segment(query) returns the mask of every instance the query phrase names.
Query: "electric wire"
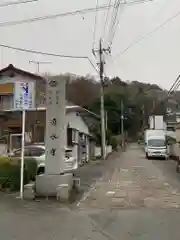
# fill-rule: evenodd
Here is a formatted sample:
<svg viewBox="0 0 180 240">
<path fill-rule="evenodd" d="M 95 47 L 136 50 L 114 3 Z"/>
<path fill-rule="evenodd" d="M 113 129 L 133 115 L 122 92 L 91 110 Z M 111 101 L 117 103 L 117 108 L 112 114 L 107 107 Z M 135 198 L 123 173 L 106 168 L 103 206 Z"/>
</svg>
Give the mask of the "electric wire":
<svg viewBox="0 0 180 240">
<path fill-rule="evenodd" d="M 180 74 L 172 85 L 168 92 L 168 95 L 170 95 L 177 90 L 180 85 Z"/>
<path fill-rule="evenodd" d="M 110 30 L 109 41 L 109 45 L 111 45 L 113 33 L 115 26 L 116 26 L 117 18 L 118 13 L 120 4 L 120 0 L 118 0 L 117 3 L 115 12 L 114 17 L 112 21 L 111 32 Z"/>
<path fill-rule="evenodd" d="M 106 31 L 106 29 L 109 19 L 110 8 L 109 8 L 106 15 L 106 19 L 104 25 L 102 39 L 106 38 L 105 37 Z M 111 6 L 112 0 L 109 0 L 109 6 Z"/>
<path fill-rule="evenodd" d="M 0 44 L 0 48 L 1 47 L 17 51 L 24 52 L 28 53 L 37 54 L 43 55 L 56 57 L 69 58 L 74 58 L 78 59 L 77 58 L 81 59 L 84 58 L 84 59 L 88 57 L 84 56 L 75 56 L 71 55 L 59 54 L 46 52 L 34 50 L 33 49 L 29 49 L 17 47 L 12 46 L 3 44 Z"/>
<path fill-rule="evenodd" d="M 114 30 L 111 35 L 111 39 L 109 44 L 111 48 L 116 32 L 117 32 L 118 25 L 119 27 L 120 17 L 121 15 L 123 10 L 123 6 L 120 7 L 120 5 L 119 5 L 119 9 L 117 13 L 117 20 L 115 21 L 118 21 L 114 24 L 116 24 L 114 28 Z"/>
<path fill-rule="evenodd" d="M 109 46 L 112 46 L 112 43 L 115 36 L 120 19 L 119 19 L 122 12 L 122 7 L 119 6 L 128 5 L 132 5 L 144 3 L 149 2 L 154 0 L 143 0 L 127 1 L 115 0 L 114 5 L 113 13 L 112 14 L 111 21 L 110 25 L 109 30 L 107 41 L 108 44 L 109 42 Z"/>
<path fill-rule="evenodd" d="M 154 32 L 155 33 L 164 27 L 169 23 L 175 19 L 175 18 L 179 17 L 180 13 L 180 11 L 174 15 L 166 20 L 161 24 L 156 27 L 151 31 L 139 38 L 130 44 L 123 50 L 114 56 L 113 58 L 119 57 L 120 56 L 127 52 L 129 49 L 138 44 L 141 43 L 141 42 L 149 37 L 153 36 Z"/>
<path fill-rule="evenodd" d="M 8 7 L 16 5 L 25 4 L 34 2 L 38 2 L 40 0 L 20 0 L 22 1 L 18 1 L 8 2 L 2 3 L 0 4 L 0 8 L 4 7 Z"/>
<path fill-rule="evenodd" d="M 102 5 L 97 8 L 86 8 L 78 10 L 66 12 L 65 13 L 61 13 L 48 15 L 32 18 L 27 19 L 19 20 L 14 21 L 0 22 L 0 27 L 4 27 L 20 25 L 27 23 L 32 23 L 34 22 L 47 20 L 54 19 L 61 17 L 65 17 L 72 16 L 80 14 L 84 14 L 96 11 L 99 11 L 108 9 L 112 6 L 106 5 Z"/>
<path fill-rule="evenodd" d="M 117 11 L 118 1 L 120 0 L 115 0 L 113 10 L 111 15 L 111 19 L 109 27 L 108 36 L 107 34 L 107 39 L 106 43 L 109 44 L 110 36 L 113 29 L 113 28 L 115 21 L 115 16 Z"/>
<path fill-rule="evenodd" d="M 172 95 L 173 95 L 176 90 L 177 92 L 178 87 L 179 89 L 180 83 L 180 74 L 173 83 L 170 88 L 168 92 L 167 93 L 167 97 L 166 97 L 158 103 L 158 105 L 164 102 L 167 102 L 170 97 L 172 97 Z M 153 115 L 153 113 L 157 107 L 157 105 L 155 105 L 152 110 L 151 112 Z"/>
<path fill-rule="evenodd" d="M 96 38 L 97 25 L 98 11 L 99 0 L 96 0 L 96 7 L 95 14 L 94 25 L 93 38 L 92 49 L 94 49 Z"/>
<path fill-rule="evenodd" d="M 94 68 L 97 73 L 99 73 L 99 71 L 95 66 L 92 61 L 88 56 L 78 55 L 80 56 L 76 55 L 69 55 L 53 53 L 40 51 L 35 50 L 31 49 L 22 48 L 8 45 L 2 44 L 0 44 L 0 48 L 1 47 L 17 51 L 22 52 L 36 54 L 48 56 L 63 58 L 80 59 L 84 59 L 88 61 L 93 68 Z"/>
</svg>

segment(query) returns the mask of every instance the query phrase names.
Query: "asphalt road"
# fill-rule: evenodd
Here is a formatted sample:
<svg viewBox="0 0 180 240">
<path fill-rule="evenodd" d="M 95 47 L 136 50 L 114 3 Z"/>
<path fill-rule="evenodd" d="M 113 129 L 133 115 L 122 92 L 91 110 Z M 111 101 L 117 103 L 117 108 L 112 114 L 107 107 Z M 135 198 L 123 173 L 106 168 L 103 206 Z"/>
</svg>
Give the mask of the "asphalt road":
<svg viewBox="0 0 180 240">
<path fill-rule="evenodd" d="M 145 159 L 142 150 L 135 144 L 130 146 L 125 153 L 117 153 L 106 162 L 100 162 L 87 167 L 83 168 L 77 173 L 82 177 L 85 191 L 89 191 L 89 186 L 94 185 L 94 190 L 90 192 L 88 197 L 83 199 L 78 206 L 73 209 L 67 205 L 63 205 L 57 202 L 49 201 L 42 201 L 38 202 L 32 201 L 21 201 L 15 198 L 11 195 L 0 195 L 0 228 L 1 238 L 5 240 L 28 240 L 32 239 L 36 240 L 47 239 L 57 240 L 62 239 L 69 240 L 74 239 L 83 240 L 87 239 L 110 240 L 117 240 L 121 239 L 132 240 L 170 240 L 180 240 L 180 174 L 176 173 L 175 168 L 176 164 L 172 161 L 150 160 Z"/>
<path fill-rule="evenodd" d="M 116 161 L 116 171 L 110 180 L 110 182 L 105 182 L 97 183 L 97 188 L 94 192 L 82 205 L 82 209 L 94 209 L 96 212 L 89 214 L 93 220 L 100 226 L 101 230 L 109 234 L 109 239 L 146 240 L 167 240 L 169 239 L 176 240 L 180 239 L 180 230 L 179 226 L 180 218 L 180 174 L 176 173 L 175 169 L 176 165 L 175 161 L 151 160 L 145 159 L 144 154 L 141 149 L 139 149 L 137 145 L 132 145 L 128 152 L 122 155 L 120 161 Z"/>
</svg>

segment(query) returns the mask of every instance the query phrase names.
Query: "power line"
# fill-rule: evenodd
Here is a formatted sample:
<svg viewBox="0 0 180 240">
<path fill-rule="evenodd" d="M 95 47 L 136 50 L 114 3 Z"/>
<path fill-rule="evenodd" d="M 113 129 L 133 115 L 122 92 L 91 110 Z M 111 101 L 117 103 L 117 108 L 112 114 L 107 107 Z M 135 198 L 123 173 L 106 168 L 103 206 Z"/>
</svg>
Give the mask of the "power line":
<svg viewBox="0 0 180 240">
<path fill-rule="evenodd" d="M 172 21 L 180 15 L 180 11 L 174 15 L 173 16 L 169 18 L 161 24 L 154 28 L 154 29 L 143 36 L 139 38 L 135 41 L 133 42 L 127 47 L 119 53 L 114 56 L 115 59 L 117 57 L 120 56 L 126 52 L 131 48 L 137 44 L 142 43 L 140 42 L 146 39 L 146 38 L 151 37 L 151 36 L 162 28 L 170 22 Z"/>
<path fill-rule="evenodd" d="M 92 49 L 94 49 L 95 44 L 96 32 L 97 28 L 97 24 L 98 10 L 99 0 L 96 0 L 96 7 L 95 16 L 94 25 L 93 38 L 93 42 Z"/>
<path fill-rule="evenodd" d="M 125 0 L 123 1 L 119 0 L 115 0 L 114 5 L 113 14 L 112 12 L 112 17 L 109 30 L 108 42 L 111 47 L 116 31 L 117 31 L 118 24 L 119 26 L 119 20 L 121 19 L 119 19 L 122 12 L 122 7 L 119 6 L 128 5 L 132 5 L 144 3 L 149 2 L 154 0 L 137 0 L 129 1 Z"/>
<path fill-rule="evenodd" d="M 39 21 L 47 20 L 51 19 L 55 19 L 61 17 L 71 16 L 79 14 L 84 14 L 88 13 L 93 12 L 96 10 L 100 11 L 104 9 L 108 9 L 114 5 L 102 5 L 97 8 L 98 9 L 94 8 L 87 8 L 74 11 L 72 11 L 64 13 L 54 14 L 38 17 L 26 19 L 14 21 L 1 22 L 0 25 L 0 27 L 5 27 L 19 25 L 27 23 L 31 23 Z M 134 2 L 128 2 L 124 1 L 126 2 L 122 2 L 122 4 L 126 4 L 131 5 L 129 4 L 134 4 Z M 22 0 L 25 2 L 29 2 L 38 1 L 40 0 Z M 137 0 L 137 4 L 139 1 L 140 0 Z M 151 0 L 145 0 L 148 1 L 153 1 Z"/>
<path fill-rule="evenodd" d="M 106 37 L 105 36 L 105 33 L 106 27 L 109 19 L 110 7 L 107 12 L 106 18 L 103 31 L 103 35 L 102 38 Z M 109 0 L 109 6 L 111 6 L 112 0 Z"/>
<path fill-rule="evenodd" d="M 59 54 L 46 52 L 40 51 L 29 49 L 16 47 L 8 45 L 0 44 L 0 48 L 1 47 L 14 50 L 22 52 L 31 53 L 36 54 L 49 56 L 63 58 L 80 59 L 86 59 L 95 70 L 98 74 L 99 72 L 99 71 L 95 66 L 91 60 L 88 56 L 83 56 L 71 55 Z"/>
<path fill-rule="evenodd" d="M 62 54 L 50 53 L 46 52 L 38 51 L 31 49 L 21 48 L 8 45 L 2 44 L 0 44 L 0 48 L 1 47 L 14 50 L 22 52 L 37 54 L 42 55 L 57 57 L 66 58 L 74 58 L 79 59 L 77 58 L 81 59 L 83 58 L 85 59 L 88 57 L 84 56 L 80 56 L 66 55 Z"/>
<path fill-rule="evenodd" d="M 122 15 L 122 7 L 120 7 L 120 3 L 121 4 L 119 1 L 119 5 L 116 13 L 116 17 L 114 25 L 114 31 L 112 31 L 110 41 L 109 43 L 111 48 L 113 41 L 113 40 L 115 36 L 117 29 L 117 28 L 119 24 L 120 18 L 121 13 Z"/>
<path fill-rule="evenodd" d="M 177 90 L 180 84 L 180 75 L 179 75 L 172 85 L 168 92 L 168 95 L 170 95 L 175 91 Z"/>
<path fill-rule="evenodd" d="M 34 2 L 38 2 L 40 0 L 20 0 L 22 1 L 18 1 L 8 2 L 0 4 L 0 8 L 3 7 L 7 7 L 16 5 L 30 3 Z"/>
<path fill-rule="evenodd" d="M 157 104 L 159 105 L 155 105 L 152 110 L 151 112 L 153 115 L 154 110 L 155 111 L 157 107 L 158 106 L 164 102 L 167 102 L 170 96 L 172 96 L 173 93 L 177 90 L 180 85 L 180 75 L 178 75 L 178 76 L 171 86 L 168 92 L 167 93 L 167 97 L 166 97 Z"/>
<path fill-rule="evenodd" d="M 118 9 L 118 2 L 120 2 L 120 0 L 115 0 L 114 5 L 113 12 L 112 12 L 110 24 L 107 38 L 109 39 L 110 37 L 111 32 L 112 32 L 113 26 L 115 23 L 116 18 L 115 20 L 116 16 L 115 18 L 116 14 L 116 13 Z"/>
<path fill-rule="evenodd" d="M 5 27 L 19 25 L 27 23 L 30 23 L 40 21 L 46 20 L 59 18 L 60 17 L 64 17 L 71 16 L 79 14 L 84 14 L 92 12 L 97 11 L 108 9 L 112 6 L 106 5 L 102 5 L 96 8 L 87 8 L 74 11 L 67 12 L 63 13 L 49 15 L 38 17 L 21 20 L 13 21 L 2 22 L 0 23 L 0 27 Z"/>
</svg>

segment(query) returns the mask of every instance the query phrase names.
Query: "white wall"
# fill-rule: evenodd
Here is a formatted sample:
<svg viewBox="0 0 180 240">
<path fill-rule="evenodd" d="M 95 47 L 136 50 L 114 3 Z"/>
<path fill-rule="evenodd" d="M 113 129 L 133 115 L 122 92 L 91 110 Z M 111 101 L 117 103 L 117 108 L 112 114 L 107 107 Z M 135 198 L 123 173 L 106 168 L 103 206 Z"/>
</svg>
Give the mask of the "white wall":
<svg viewBox="0 0 180 240">
<path fill-rule="evenodd" d="M 69 127 L 75 129 L 80 132 L 84 133 L 84 134 L 88 135 L 90 134 L 88 126 L 87 126 L 82 117 L 75 112 L 70 112 L 68 113 L 67 111 L 66 116 L 66 123 L 69 124 Z M 78 159 L 78 145 L 76 144 L 74 144 L 73 147 L 69 147 L 72 149 L 72 153 L 73 157 L 76 157 L 74 158 Z M 88 141 L 87 141 L 87 144 L 90 142 Z M 89 154 L 88 150 L 87 152 L 87 154 Z M 87 145 L 87 149 L 88 149 L 88 145 Z"/>
<path fill-rule="evenodd" d="M 90 134 L 89 129 L 85 122 L 84 121 L 81 116 L 77 115 L 76 112 L 68 112 L 70 113 L 66 113 L 66 120 L 67 124 L 69 123 L 70 128 L 73 128 L 79 131 L 80 132 L 84 133 L 88 135 Z"/>
<path fill-rule="evenodd" d="M 95 147 L 95 157 L 100 157 L 101 155 L 101 147 Z M 109 145 L 107 146 L 106 147 L 106 155 L 110 154 L 112 151 L 112 147 L 113 146 Z"/>
</svg>

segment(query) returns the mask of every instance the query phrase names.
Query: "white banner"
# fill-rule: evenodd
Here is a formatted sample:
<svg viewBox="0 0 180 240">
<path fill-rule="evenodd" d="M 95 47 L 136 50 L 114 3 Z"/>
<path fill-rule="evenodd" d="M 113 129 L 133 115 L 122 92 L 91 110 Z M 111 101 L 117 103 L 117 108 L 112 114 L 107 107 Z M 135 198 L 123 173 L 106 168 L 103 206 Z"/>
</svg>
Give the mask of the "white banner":
<svg viewBox="0 0 180 240">
<path fill-rule="evenodd" d="M 26 109 L 35 108 L 35 91 L 34 82 L 15 82 L 14 89 L 14 109 L 18 109 L 17 110 L 21 109 Z"/>
</svg>

